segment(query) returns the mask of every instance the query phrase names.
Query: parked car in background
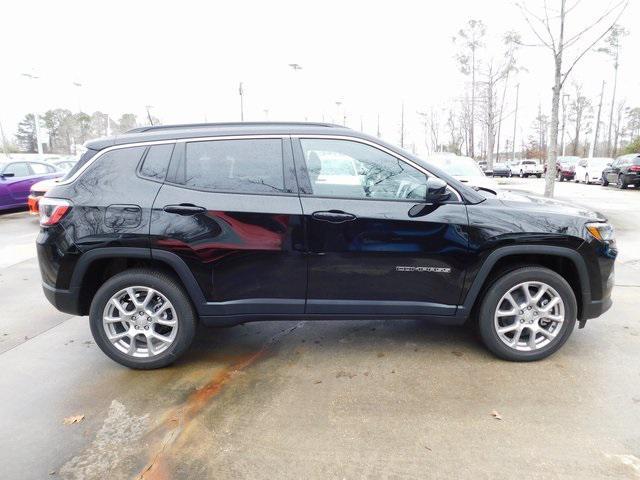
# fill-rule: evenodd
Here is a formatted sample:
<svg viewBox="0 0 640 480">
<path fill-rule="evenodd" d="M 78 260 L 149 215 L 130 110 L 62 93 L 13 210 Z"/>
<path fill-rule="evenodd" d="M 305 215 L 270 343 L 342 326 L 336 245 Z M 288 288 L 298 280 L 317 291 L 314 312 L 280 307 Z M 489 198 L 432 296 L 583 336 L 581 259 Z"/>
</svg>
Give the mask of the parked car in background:
<svg viewBox="0 0 640 480">
<path fill-rule="evenodd" d="M 77 159 L 63 159 L 61 160 L 57 160 L 50 162 L 61 171 L 65 172 L 69 171 L 77 163 Z"/>
<path fill-rule="evenodd" d="M 426 158 L 427 161 L 435 165 L 461 182 L 474 187 L 485 188 L 495 191 L 500 188 L 495 180 L 486 176 L 476 161 L 469 157 L 464 156 L 435 154 Z"/>
<path fill-rule="evenodd" d="M 607 166 L 602 173 L 602 182 L 605 187 L 610 183 L 615 183 L 618 188 L 625 189 L 629 185 L 634 185 L 636 188 L 640 186 L 640 153 L 635 153 L 617 157 L 610 166 Z"/>
<path fill-rule="evenodd" d="M 575 175 L 574 180 L 577 182 L 583 182 L 587 184 L 594 182 L 597 183 L 602 181 L 603 175 L 603 171 L 613 162 L 613 158 L 603 157 L 594 157 L 592 158 L 584 158 L 579 160 L 575 168 Z"/>
<path fill-rule="evenodd" d="M 577 156 L 560 156 L 557 158 L 556 169 L 556 178 L 558 182 L 573 180 L 575 176 L 575 167 L 577 163 L 581 158 Z M 546 174 L 546 164 L 544 169 Z"/>
<path fill-rule="evenodd" d="M 519 160 L 513 165 L 512 169 L 514 174 L 518 175 L 522 178 L 531 176 L 535 176 L 541 178 L 543 171 L 542 166 L 537 162 L 533 160 Z"/>
<path fill-rule="evenodd" d="M 31 161 L 17 160 L 10 160 L 0 163 L 0 210 L 5 210 L 27 206 L 27 202 L 31 186 L 41 180 L 63 177 L 64 173 L 54 166 L 48 163 Z"/>
<path fill-rule="evenodd" d="M 495 163 L 493 169 L 493 176 L 496 177 L 511 177 L 512 175 L 512 171 L 510 166 L 506 163 Z"/>
<path fill-rule="evenodd" d="M 481 169 L 485 174 L 486 175 L 492 176 L 493 174 L 493 169 L 489 168 L 488 163 L 484 160 L 482 160 L 477 162 Z"/>
</svg>

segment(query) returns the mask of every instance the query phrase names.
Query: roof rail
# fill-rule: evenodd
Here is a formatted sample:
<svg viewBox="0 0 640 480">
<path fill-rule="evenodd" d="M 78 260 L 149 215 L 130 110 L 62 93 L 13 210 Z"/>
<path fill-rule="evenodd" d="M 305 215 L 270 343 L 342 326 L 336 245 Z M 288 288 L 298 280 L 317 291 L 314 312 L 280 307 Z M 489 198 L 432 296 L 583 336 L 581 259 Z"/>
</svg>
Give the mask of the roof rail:
<svg viewBox="0 0 640 480">
<path fill-rule="evenodd" d="M 146 126 L 134 128 L 127 131 L 124 133 L 137 133 L 175 129 L 205 128 L 218 127 L 260 126 L 309 126 L 316 127 L 339 128 L 346 128 L 336 124 L 316 122 L 224 122 L 222 123 L 203 123 L 181 124 L 177 124 L 150 126 Z"/>
</svg>

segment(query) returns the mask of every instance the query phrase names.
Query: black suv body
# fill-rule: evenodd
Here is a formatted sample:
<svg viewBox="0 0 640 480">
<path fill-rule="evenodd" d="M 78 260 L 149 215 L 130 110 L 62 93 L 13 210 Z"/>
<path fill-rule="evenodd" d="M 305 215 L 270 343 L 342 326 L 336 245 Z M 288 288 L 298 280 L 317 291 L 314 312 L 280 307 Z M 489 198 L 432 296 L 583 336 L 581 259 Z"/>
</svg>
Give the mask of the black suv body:
<svg viewBox="0 0 640 480">
<path fill-rule="evenodd" d="M 189 346 L 197 320 L 208 325 L 231 325 L 254 320 L 431 318 L 454 325 L 477 320 L 483 340 L 494 353 L 510 360 L 535 360 L 549 355 L 563 345 L 576 322 L 596 317 L 610 307 L 616 249 L 611 229 L 599 214 L 546 199 L 474 190 L 401 149 L 347 128 L 322 124 L 242 124 L 145 127 L 120 136 L 92 141 L 80 162 L 41 202 L 41 227 L 37 247 L 45 295 L 57 309 L 76 315 L 88 315 L 96 342 L 113 359 L 134 368 L 153 368 L 169 364 Z"/>
<path fill-rule="evenodd" d="M 636 188 L 640 187 L 640 153 L 619 156 L 608 166 L 603 170 L 602 177 L 602 182 L 605 187 L 610 183 L 616 184 L 617 188 L 624 189 L 633 184 Z"/>
</svg>

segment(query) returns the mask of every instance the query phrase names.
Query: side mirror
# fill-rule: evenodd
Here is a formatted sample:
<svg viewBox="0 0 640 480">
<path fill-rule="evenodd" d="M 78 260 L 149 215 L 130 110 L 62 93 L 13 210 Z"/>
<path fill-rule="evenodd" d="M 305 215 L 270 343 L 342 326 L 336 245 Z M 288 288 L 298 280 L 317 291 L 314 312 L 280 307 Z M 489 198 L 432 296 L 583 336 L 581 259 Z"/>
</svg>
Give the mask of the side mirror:
<svg viewBox="0 0 640 480">
<path fill-rule="evenodd" d="M 15 174 L 13 173 L 0 173 L 0 178 L 3 178 L 14 177 Z"/>
<path fill-rule="evenodd" d="M 450 192 L 447 192 L 447 183 L 439 178 L 434 178 L 428 177 L 426 184 L 426 191 L 423 203 L 416 204 L 408 212 L 409 217 L 413 218 L 426 215 L 436 210 L 441 203 L 450 199 Z"/>
<path fill-rule="evenodd" d="M 428 177 L 426 185 L 426 189 L 425 202 L 437 204 L 445 201 L 450 198 L 450 194 L 447 190 L 447 183 L 439 178 Z"/>
</svg>

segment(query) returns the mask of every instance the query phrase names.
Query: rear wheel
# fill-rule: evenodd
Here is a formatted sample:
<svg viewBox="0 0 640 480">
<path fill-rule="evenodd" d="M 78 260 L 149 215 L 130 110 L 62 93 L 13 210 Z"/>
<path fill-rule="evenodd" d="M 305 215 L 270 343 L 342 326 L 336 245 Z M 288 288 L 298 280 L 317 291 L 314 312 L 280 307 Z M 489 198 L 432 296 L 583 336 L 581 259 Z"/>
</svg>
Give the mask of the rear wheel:
<svg viewBox="0 0 640 480">
<path fill-rule="evenodd" d="M 625 181 L 624 179 L 624 175 L 622 174 L 621 173 L 618 177 L 618 180 L 616 186 L 620 189 L 626 189 L 628 185 Z"/>
<path fill-rule="evenodd" d="M 195 335 L 196 315 L 189 299 L 183 289 L 172 277 L 156 271 L 144 269 L 137 269 L 120 273 L 111 278 L 100 287 L 93 299 L 90 310 L 90 325 L 93 336 L 97 344 L 108 357 L 125 366 L 137 369 L 151 369 L 163 367 L 172 363 L 188 349 Z"/>
<path fill-rule="evenodd" d="M 575 295 L 566 280 L 554 271 L 541 267 L 523 267 L 505 274 L 494 282 L 484 296 L 479 313 L 478 325 L 481 337 L 487 348 L 500 358 L 512 361 L 533 361 L 543 359 L 557 351 L 571 335 L 576 322 L 577 306 Z"/>
<path fill-rule="evenodd" d="M 558 172 L 556 178 L 558 182 L 562 182 L 564 181 L 564 177 L 563 177 L 561 172 Z"/>
<path fill-rule="evenodd" d="M 542 175 L 540 174 L 536 174 L 537 179 L 538 178 L 541 178 Z"/>
<path fill-rule="evenodd" d="M 608 187 L 609 183 L 607 179 L 605 174 L 603 174 L 602 177 L 602 185 L 606 187 L 607 185 Z"/>
<path fill-rule="evenodd" d="M 585 184 L 589 184 L 590 183 L 588 174 L 585 174 L 584 182 Z"/>
</svg>

